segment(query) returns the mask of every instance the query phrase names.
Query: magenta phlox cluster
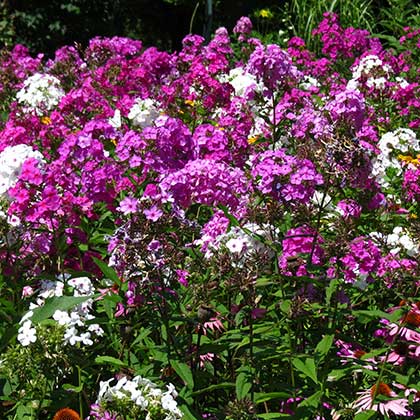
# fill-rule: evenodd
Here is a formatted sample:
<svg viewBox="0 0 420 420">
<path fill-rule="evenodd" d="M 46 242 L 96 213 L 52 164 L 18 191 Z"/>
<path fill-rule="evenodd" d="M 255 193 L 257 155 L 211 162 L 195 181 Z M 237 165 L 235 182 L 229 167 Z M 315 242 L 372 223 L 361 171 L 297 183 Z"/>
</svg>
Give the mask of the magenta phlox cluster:
<svg viewBox="0 0 420 420">
<path fill-rule="evenodd" d="M 381 50 L 381 45 L 378 39 L 372 38 L 367 30 L 356 29 L 351 27 L 345 29 L 340 26 L 338 17 L 335 13 L 326 12 L 323 19 L 317 28 L 313 31 L 313 35 L 320 35 L 322 46 L 322 53 L 326 55 L 332 60 L 336 60 L 339 58 L 351 58 L 367 50 Z"/>
</svg>

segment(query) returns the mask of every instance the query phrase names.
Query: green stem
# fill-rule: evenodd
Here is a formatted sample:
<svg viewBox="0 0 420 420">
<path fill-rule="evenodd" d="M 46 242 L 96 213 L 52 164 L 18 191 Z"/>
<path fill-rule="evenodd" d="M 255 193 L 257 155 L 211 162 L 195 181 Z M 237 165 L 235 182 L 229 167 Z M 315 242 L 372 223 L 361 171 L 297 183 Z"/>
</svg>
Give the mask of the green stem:
<svg viewBox="0 0 420 420">
<path fill-rule="evenodd" d="M 83 413 L 83 407 L 82 394 L 80 391 L 78 395 L 79 405 L 79 410 L 80 418 L 82 419 L 84 418 Z M 79 365 L 77 365 L 78 377 L 78 387 L 82 386 L 81 385 L 81 370 Z"/>
<path fill-rule="evenodd" d="M 199 0 L 198 2 L 197 2 L 192 15 L 191 18 L 189 27 L 189 31 L 190 35 L 192 33 L 192 29 L 195 18 L 200 2 Z"/>
</svg>

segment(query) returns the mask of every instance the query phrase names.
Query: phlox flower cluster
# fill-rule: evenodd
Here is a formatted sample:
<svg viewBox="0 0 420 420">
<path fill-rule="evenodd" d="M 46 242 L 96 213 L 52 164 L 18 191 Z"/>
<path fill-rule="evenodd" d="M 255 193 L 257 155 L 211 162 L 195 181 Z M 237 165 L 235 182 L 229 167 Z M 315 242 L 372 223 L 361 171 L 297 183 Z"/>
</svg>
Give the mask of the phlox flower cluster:
<svg viewBox="0 0 420 420">
<path fill-rule="evenodd" d="M 93 299 L 89 298 L 78 304 L 69 310 L 62 310 L 58 309 L 53 313 L 52 318 L 60 325 L 64 327 L 63 343 L 73 346 L 79 343 L 85 346 L 89 346 L 93 344 L 92 338 L 102 336 L 104 332 L 99 325 L 91 322 L 95 317 L 91 312 L 92 309 Z M 18 340 L 22 346 L 27 346 L 36 341 L 36 324 L 33 324 L 31 319 L 35 310 L 43 306 L 48 298 L 59 297 L 65 296 L 65 282 L 61 281 L 41 280 L 39 288 L 35 296 L 36 298 L 35 302 L 31 302 L 29 307 L 30 311 L 26 313 L 20 322 L 21 326 L 18 332 Z M 77 278 L 71 278 L 66 281 L 67 286 L 73 291 L 72 296 L 79 297 L 88 297 L 93 296 L 95 290 L 90 279 L 86 277 L 81 277 Z"/>
<path fill-rule="evenodd" d="M 17 92 L 16 97 L 17 100 L 24 105 L 24 111 L 32 111 L 41 116 L 47 113 L 55 108 L 65 94 L 60 85 L 60 80 L 53 76 L 48 74 L 44 74 L 36 73 L 24 81 L 22 89 Z"/>
<path fill-rule="evenodd" d="M 233 30 L 234 45 L 226 28 L 219 28 L 208 43 L 199 35 L 187 35 L 178 52 L 168 53 L 127 38 L 94 38 L 86 48 L 61 47 L 52 59 L 32 58 L 21 45 L 0 57 L 5 72 L 0 81 L 0 97 L 9 116 L 0 125 L 0 276 L 11 289 L 10 302 L 20 295 L 30 308 L 18 325 L 17 342 L 28 350 L 41 336 L 35 315 L 51 301 L 64 304 L 47 319 L 58 330 L 67 349 L 82 349 L 89 359 L 85 369 L 91 378 L 96 377 L 94 352 L 101 341 L 137 372 L 152 372 L 182 383 L 175 362 L 194 377 L 194 410 L 211 405 L 212 414 L 236 406 L 253 414 L 263 406 L 248 404 L 248 396 L 257 392 L 288 392 L 291 398 L 263 401 L 271 411 L 304 411 L 309 389 L 304 374 L 320 375 L 331 352 L 326 344 L 334 338 L 341 351 L 329 364 L 332 369 L 346 359 L 346 367 L 359 377 L 383 364 L 402 368 L 419 360 L 419 308 L 414 295 L 418 289 L 420 192 L 420 90 L 415 55 L 388 52 L 368 31 L 341 27 L 337 15 L 328 12 L 313 34 L 321 40 L 321 54 L 310 51 L 300 37 L 291 38 L 286 49 L 251 38 L 252 22 L 242 17 Z M 174 420 L 182 417 L 171 385 L 166 392 L 141 377 L 119 377 L 102 382 L 90 419 L 119 419 L 127 413 L 133 418 Z M 356 396 L 357 389 L 346 390 L 347 407 L 352 413 L 373 408 L 383 415 L 410 415 L 411 407 L 393 385 L 376 386 Z M 252 391 L 235 402 L 228 382 L 219 388 L 219 378 L 248 377 L 242 363 L 253 367 Z M 371 307 L 399 316 L 391 321 L 384 318 L 375 336 L 371 322 L 359 329 L 359 321 Z M 382 339 L 393 351 L 361 361 L 361 354 Z M 95 317 L 96 307 L 104 316 L 119 318 L 108 326 L 113 333 L 112 344 Z M 258 339 L 237 345 L 231 328 L 245 328 L 246 335 L 259 334 Z M 260 346 L 267 341 L 276 353 L 272 375 Z M 337 391 L 324 393 L 318 411 L 330 410 Z M 277 380 L 278 370 L 283 376 L 293 371 L 295 388 Z M 200 387 L 206 382 L 218 393 L 212 400 Z M 99 281 L 104 287 L 99 303 L 94 302 Z M 335 418 L 339 418 L 341 395 L 335 399 Z M 389 309 L 407 293 L 407 303 Z M 403 45 L 419 35 L 407 32 Z M 183 402 L 190 406 L 189 387 Z M 212 338 L 221 338 L 214 351 Z M 153 355 L 148 343 L 160 349 Z M 232 373 L 223 371 L 225 360 Z M 275 323 L 277 331 L 266 333 Z M 312 370 L 312 360 L 321 365 Z"/>
<path fill-rule="evenodd" d="M 401 157 L 416 151 L 420 151 L 420 145 L 415 132 L 413 130 L 406 128 L 400 128 L 398 129 L 384 134 L 379 141 L 377 146 L 380 152 L 374 160 L 372 173 L 380 184 L 385 187 L 389 186 L 388 169 L 392 169 L 394 172 L 394 176 L 401 176 L 403 172 Z"/>
<path fill-rule="evenodd" d="M 179 409 L 176 401 L 177 393 L 173 385 L 169 384 L 165 393 L 154 383 L 147 379 L 140 376 L 136 376 L 130 380 L 124 376 L 119 379 L 115 385 L 110 384 L 116 380 L 112 379 L 100 383 L 100 388 L 96 402 L 91 408 L 89 420 L 117 419 L 121 415 L 129 415 L 135 418 L 144 418 L 147 420 L 152 420 L 157 418 L 165 420 L 175 420 L 180 419 L 184 416 Z"/>
<path fill-rule="evenodd" d="M 39 151 L 33 150 L 31 146 L 23 144 L 12 146 L 7 146 L 0 154 L 0 196 L 6 194 L 9 189 L 15 186 L 22 171 L 23 164 L 30 159 L 32 163 L 39 162 L 37 163 L 44 162 L 43 156 Z"/>
<path fill-rule="evenodd" d="M 279 150 L 275 151 L 267 151 L 252 157 L 250 163 L 252 168 L 251 172 L 256 184 L 256 188 L 263 193 L 271 195 L 276 199 L 285 202 L 306 204 L 312 198 L 316 187 L 323 184 L 323 179 L 321 174 L 317 173 L 315 166 L 311 161 L 304 159 L 299 159 L 294 156 L 287 155 L 284 150 Z"/>
</svg>

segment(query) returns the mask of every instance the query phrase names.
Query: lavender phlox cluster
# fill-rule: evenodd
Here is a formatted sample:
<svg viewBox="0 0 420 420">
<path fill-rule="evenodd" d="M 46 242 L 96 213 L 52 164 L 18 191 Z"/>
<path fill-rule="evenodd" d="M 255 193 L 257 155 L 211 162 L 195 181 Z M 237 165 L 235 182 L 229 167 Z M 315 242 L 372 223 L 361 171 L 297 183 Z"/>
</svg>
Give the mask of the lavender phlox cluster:
<svg viewBox="0 0 420 420">
<path fill-rule="evenodd" d="M 55 108 L 59 103 L 61 99 L 65 94 L 65 93 L 61 87 L 60 80 L 53 76 L 46 74 L 36 73 L 24 81 L 23 86 L 16 95 L 16 99 L 23 105 L 26 112 L 35 112 L 36 115 L 42 116 Z"/>
<path fill-rule="evenodd" d="M 194 244 L 201 247 L 201 250 L 204 254 L 207 259 L 213 255 L 213 250 L 218 248 L 219 246 L 218 238 L 222 237 L 226 233 L 230 223 L 229 219 L 225 215 L 221 210 L 217 210 L 213 215 L 208 222 L 204 224 L 203 228 L 201 230 L 201 237 L 193 242 Z"/>
<path fill-rule="evenodd" d="M 135 102 L 131 108 L 127 118 L 132 121 L 133 125 L 136 127 L 144 128 L 148 126 L 152 126 L 154 121 L 160 114 L 160 112 L 156 104 L 156 102 L 149 98 L 143 99 L 137 98 Z"/>
<path fill-rule="evenodd" d="M 379 153 L 373 161 L 373 167 L 372 172 L 378 182 L 381 186 L 386 188 L 390 185 L 387 176 L 387 171 L 390 167 L 395 171 L 395 175 L 399 176 L 403 172 L 400 155 L 404 157 L 404 154 L 411 153 L 420 151 L 420 143 L 416 136 L 415 132 L 410 129 L 404 128 L 399 128 L 393 131 L 385 133 L 380 139 L 377 145 Z"/>
<path fill-rule="evenodd" d="M 283 50 L 277 45 L 273 44 L 270 44 L 266 46 L 261 45 L 256 47 L 256 48 L 250 57 L 246 67 L 246 71 L 255 76 L 258 81 L 262 81 L 269 92 L 269 97 L 280 88 L 286 87 L 287 82 L 291 80 L 296 80 L 300 78 L 300 73 L 294 65 L 287 52 Z"/>
<path fill-rule="evenodd" d="M 364 237 L 360 236 L 351 241 L 349 245 L 348 253 L 343 257 L 339 259 L 343 265 L 344 282 L 350 283 L 361 289 L 365 289 L 369 283 L 374 281 L 374 276 L 377 272 L 382 258 L 380 250 L 369 237 Z"/>
<path fill-rule="evenodd" d="M 130 415 L 131 418 L 143 418 L 147 420 L 159 419 L 166 420 L 177 420 L 183 418 L 183 415 L 179 408 L 175 399 L 177 395 L 175 388 L 172 384 L 167 385 L 167 390 L 163 391 L 153 382 L 140 376 L 135 376 L 132 380 L 123 375 L 114 386 L 110 384 L 116 380 L 112 378 L 107 381 L 101 381 L 98 396 L 95 404 L 91 406 L 89 420 L 98 420 L 120 418 L 121 415 Z"/>
<path fill-rule="evenodd" d="M 376 55 L 369 54 L 362 57 L 352 68 L 352 77 L 347 85 L 347 89 L 356 90 L 362 85 L 366 85 L 369 88 L 380 90 L 384 90 L 391 75 L 393 75 L 393 71 L 391 66 L 383 62 L 381 58 Z"/>
<path fill-rule="evenodd" d="M 10 188 L 15 186 L 21 173 L 23 164 L 29 159 L 32 159 L 39 163 L 45 163 L 43 156 L 40 152 L 32 149 L 32 147 L 25 144 L 21 144 L 14 146 L 7 146 L 0 154 L 0 196 L 5 195 Z"/>
<path fill-rule="evenodd" d="M 70 278 L 66 275 L 60 280 L 41 280 L 35 302 L 30 303 L 29 310 L 20 321 L 21 326 L 18 332 L 18 340 L 22 346 L 27 346 L 36 341 L 36 326 L 31 319 L 36 309 L 45 305 L 47 299 L 55 297 L 61 297 L 65 295 L 66 291 L 66 285 L 73 293 L 69 296 L 88 297 L 93 296 L 95 290 L 90 279 L 86 277 Z M 63 338 L 63 343 L 74 346 L 78 343 L 88 346 L 93 344 L 92 336 L 103 336 L 103 329 L 97 324 L 89 322 L 96 318 L 91 312 L 92 308 L 93 299 L 90 298 L 69 310 L 56 310 L 52 317 L 58 324 L 65 327 Z"/>
<path fill-rule="evenodd" d="M 274 198 L 288 203 L 292 205 L 296 203 L 303 204 L 307 203 L 314 194 L 316 187 L 323 184 L 323 178 L 316 170 L 315 166 L 310 160 L 297 158 L 288 154 L 282 149 L 274 151 L 266 151 L 253 156 L 250 161 L 251 167 L 251 174 L 253 178 L 257 189 L 264 194 L 270 195 Z"/>
<path fill-rule="evenodd" d="M 324 105 L 324 110 L 328 112 L 334 123 L 343 123 L 352 129 L 354 133 L 361 129 L 366 116 L 365 113 L 365 102 L 363 96 L 358 92 L 347 89 L 338 93 L 328 102 Z"/>
<path fill-rule="evenodd" d="M 223 162 L 204 159 L 198 159 L 189 162 L 180 170 L 171 173 L 164 177 L 160 183 L 160 187 L 167 201 L 173 201 L 178 205 L 185 208 L 194 203 L 198 203 L 216 207 L 220 205 L 226 206 L 232 211 L 238 210 L 239 205 L 244 205 L 244 201 L 249 194 L 248 183 L 244 173 L 241 169 L 231 167 Z"/>
<path fill-rule="evenodd" d="M 197 152 L 196 146 L 189 129 L 187 125 L 183 123 L 180 119 L 163 115 L 154 120 L 154 126 L 143 129 L 142 137 L 148 146 L 152 148 L 153 152 L 150 156 L 149 163 L 157 171 L 163 173 L 170 171 L 179 170 L 188 162 L 196 158 Z"/>
</svg>

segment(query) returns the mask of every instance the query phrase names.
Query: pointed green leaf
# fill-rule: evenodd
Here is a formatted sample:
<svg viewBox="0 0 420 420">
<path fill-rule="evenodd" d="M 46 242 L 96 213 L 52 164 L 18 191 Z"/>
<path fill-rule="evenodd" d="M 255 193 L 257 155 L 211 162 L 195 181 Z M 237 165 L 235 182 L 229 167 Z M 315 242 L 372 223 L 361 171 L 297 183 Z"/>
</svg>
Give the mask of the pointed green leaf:
<svg viewBox="0 0 420 420">
<path fill-rule="evenodd" d="M 235 387 L 236 385 L 236 395 L 238 400 L 243 400 L 247 395 L 251 389 L 252 385 L 250 381 L 249 376 L 245 372 L 241 372 L 237 377 Z"/>
<path fill-rule="evenodd" d="M 186 386 L 192 390 L 194 386 L 194 382 L 191 370 L 189 366 L 185 363 L 174 360 L 171 360 L 170 364 L 175 371 L 178 375 L 183 381 Z"/>
<path fill-rule="evenodd" d="M 304 363 L 301 359 L 294 359 L 293 362 L 292 362 L 296 369 L 298 370 L 306 376 L 313 380 L 316 383 L 318 383 L 315 364 L 314 359 L 310 358 L 307 358 Z"/>
</svg>

